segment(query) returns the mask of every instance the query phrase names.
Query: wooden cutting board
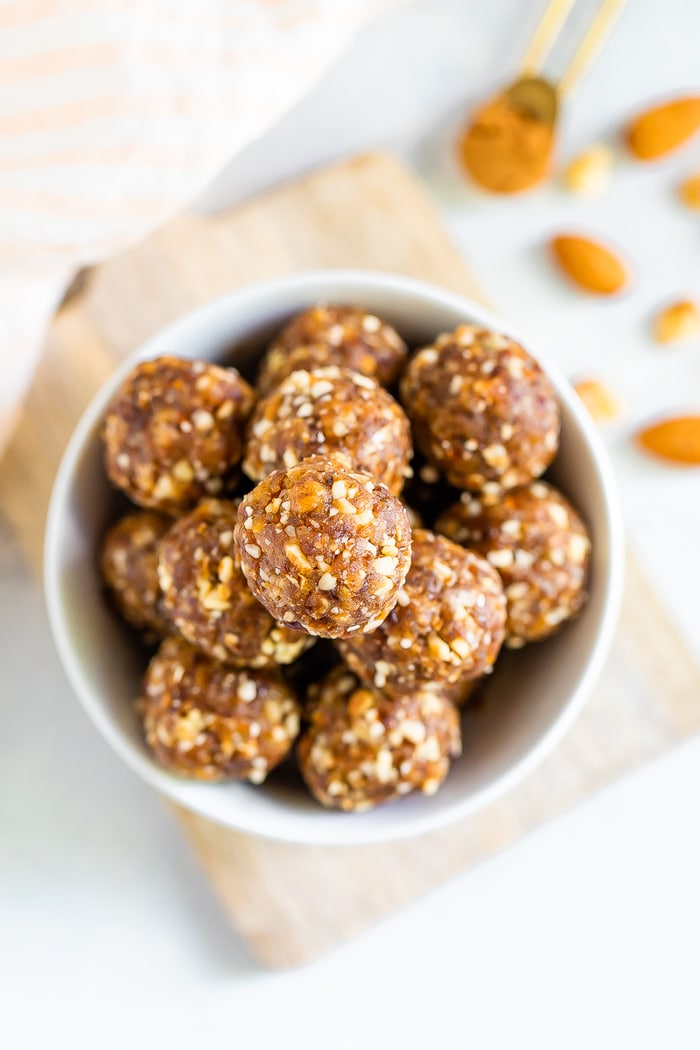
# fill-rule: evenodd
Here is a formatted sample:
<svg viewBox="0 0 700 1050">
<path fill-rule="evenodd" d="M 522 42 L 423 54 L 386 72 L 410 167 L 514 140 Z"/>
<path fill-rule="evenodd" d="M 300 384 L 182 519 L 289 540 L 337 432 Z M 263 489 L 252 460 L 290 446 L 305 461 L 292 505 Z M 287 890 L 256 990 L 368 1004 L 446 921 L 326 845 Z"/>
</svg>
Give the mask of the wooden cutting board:
<svg viewBox="0 0 700 1050">
<path fill-rule="evenodd" d="M 473 279 L 442 227 L 437 212 L 417 179 L 390 157 L 376 153 L 340 163 L 212 219 L 182 215 L 126 253 L 95 270 L 86 288 L 58 313 L 14 442 L 0 467 L 0 510 L 13 526 L 31 562 L 39 570 L 44 519 L 52 479 L 70 431 L 89 398 L 121 358 L 166 323 L 191 308 L 244 283 L 305 268 L 355 266 L 404 272 L 479 298 Z M 636 565 L 630 563 L 619 631 L 605 673 L 582 717 L 555 752 L 521 785 L 477 815 L 441 831 L 406 842 L 384 846 L 329 848 L 287 846 L 232 832 L 176 807 L 175 813 L 235 928 L 256 958 L 269 967 L 291 966 L 312 958 L 513 841 L 543 821 L 570 808 L 625 771 L 666 750 L 700 728 L 700 673 Z"/>
</svg>

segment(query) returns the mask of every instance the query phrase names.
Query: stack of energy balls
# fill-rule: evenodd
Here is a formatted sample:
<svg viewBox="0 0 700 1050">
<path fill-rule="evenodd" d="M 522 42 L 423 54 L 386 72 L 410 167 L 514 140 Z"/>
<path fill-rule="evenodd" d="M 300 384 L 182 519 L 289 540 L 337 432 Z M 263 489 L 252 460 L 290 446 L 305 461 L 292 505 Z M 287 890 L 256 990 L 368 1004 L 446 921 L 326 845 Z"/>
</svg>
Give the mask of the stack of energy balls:
<svg viewBox="0 0 700 1050">
<path fill-rule="evenodd" d="M 108 477 L 137 506 L 110 529 L 103 542 L 100 567 L 113 603 L 126 621 L 159 646 L 146 671 L 138 706 L 148 744 L 159 764 L 173 772 L 206 780 L 246 779 L 257 784 L 296 747 L 299 770 L 312 795 L 324 806 L 358 812 L 416 791 L 437 792 L 461 748 L 459 710 L 477 681 L 492 671 L 503 643 L 514 648 L 545 638 L 576 613 L 584 601 L 590 543 L 584 523 L 564 497 L 540 478 L 558 452 L 559 410 L 550 382 L 530 354 L 508 337 L 465 324 L 411 355 L 395 328 L 356 306 L 315 306 L 294 317 L 264 354 L 255 391 L 234 368 L 165 356 L 136 365 L 108 411 L 103 434 Z"/>
</svg>

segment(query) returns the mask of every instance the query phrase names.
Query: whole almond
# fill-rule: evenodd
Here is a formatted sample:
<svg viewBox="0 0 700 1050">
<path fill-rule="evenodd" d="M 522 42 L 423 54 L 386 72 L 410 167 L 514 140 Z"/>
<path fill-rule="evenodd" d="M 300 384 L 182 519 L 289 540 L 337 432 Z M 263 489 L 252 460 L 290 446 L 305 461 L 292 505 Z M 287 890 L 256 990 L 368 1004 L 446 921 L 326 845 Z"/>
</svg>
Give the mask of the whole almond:
<svg viewBox="0 0 700 1050">
<path fill-rule="evenodd" d="M 670 304 L 658 313 L 654 320 L 653 330 L 656 341 L 663 344 L 691 341 L 700 335 L 700 312 L 693 301 L 683 300 Z"/>
<path fill-rule="evenodd" d="M 693 465 L 700 465 L 700 416 L 677 416 L 649 426 L 641 430 L 636 437 L 643 448 L 664 460 L 678 464 Z"/>
<path fill-rule="evenodd" d="M 609 248 L 597 241 L 577 235 L 562 235 L 552 239 L 550 245 L 555 259 L 566 275 L 579 287 L 591 293 L 599 295 L 611 295 L 619 293 L 630 283 L 629 269 L 622 259 Z"/>
<path fill-rule="evenodd" d="M 627 128 L 627 143 L 631 152 L 639 159 L 646 161 L 662 158 L 688 141 L 700 129 L 700 96 L 692 96 L 671 101 L 646 110 L 631 121 Z"/>
<path fill-rule="evenodd" d="M 603 423 L 614 421 L 622 415 L 619 403 L 607 386 L 599 379 L 589 378 L 579 380 L 574 383 L 574 388 L 592 417 L 597 422 Z"/>
<path fill-rule="evenodd" d="M 700 173 L 688 178 L 681 183 L 678 190 L 680 198 L 687 207 L 696 210 L 700 210 Z"/>
</svg>

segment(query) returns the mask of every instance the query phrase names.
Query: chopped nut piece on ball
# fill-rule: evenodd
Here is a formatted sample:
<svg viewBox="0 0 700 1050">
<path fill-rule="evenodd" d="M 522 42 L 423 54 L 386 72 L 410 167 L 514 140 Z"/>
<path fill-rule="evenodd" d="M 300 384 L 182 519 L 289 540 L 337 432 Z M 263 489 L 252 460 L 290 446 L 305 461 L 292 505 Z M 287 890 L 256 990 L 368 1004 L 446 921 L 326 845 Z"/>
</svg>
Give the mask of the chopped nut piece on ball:
<svg viewBox="0 0 700 1050">
<path fill-rule="evenodd" d="M 483 558 L 427 530 L 415 530 L 411 566 L 394 608 L 379 627 L 371 633 L 338 639 L 337 645 L 348 666 L 365 681 L 393 696 L 420 688 L 449 696 L 446 688 L 491 671 L 503 641 L 506 610 L 502 584 L 498 574 Z"/>
<path fill-rule="evenodd" d="M 291 467 L 313 455 L 344 454 L 351 469 L 364 472 L 382 482 L 397 496 L 402 488 L 412 453 L 410 425 L 400 405 L 374 379 L 333 366 L 311 371 L 294 371 L 273 392 L 259 402 L 250 422 L 243 469 L 251 479 L 258 481 L 274 471 Z"/>
<path fill-rule="evenodd" d="M 139 505 L 177 515 L 205 496 L 222 494 L 230 487 L 233 471 L 242 454 L 244 427 L 253 405 L 253 391 L 234 368 L 220 368 L 207 362 L 164 356 L 137 364 L 123 384 L 107 414 L 104 431 L 106 469 L 110 480 Z"/>
<path fill-rule="evenodd" d="M 139 702 L 147 742 L 159 764 L 168 770 L 203 780 L 246 779 L 260 784 L 269 772 L 286 757 L 299 731 L 300 709 L 297 700 L 278 672 L 235 668 L 214 662 L 179 638 L 171 637 L 164 641 L 149 665 L 144 680 L 142 697 Z"/>
<path fill-rule="evenodd" d="M 436 792 L 448 774 L 451 760 L 461 752 L 460 725 L 456 709 L 450 701 L 432 693 L 419 691 L 390 700 L 379 690 L 362 685 L 346 668 L 338 667 L 311 692 L 309 707 L 309 726 L 300 737 L 298 751 L 302 775 L 313 796 L 324 806 L 354 812 L 364 811 L 417 790 L 429 795 Z"/>
<path fill-rule="evenodd" d="M 374 315 L 358 307 L 317 305 L 306 310 L 292 319 L 269 348 L 262 362 L 257 385 L 260 392 L 266 394 L 293 371 L 335 365 L 366 375 L 383 385 L 391 385 L 398 377 L 407 355 L 406 344 L 394 329 Z"/>
<path fill-rule="evenodd" d="M 234 537 L 242 568 L 252 592 L 276 619 L 315 635 L 340 638 L 348 633 L 374 630 L 394 606 L 410 565 L 411 531 L 406 509 L 386 488 L 366 475 L 348 470 L 343 460 L 316 456 L 286 471 L 275 471 L 242 499 Z"/>
<path fill-rule="evenodd" d="M 212 657 L 238 666 L 257 668 L 291 663 L 314 642 L 308 635 L 276 622 L 252 594 L 240 567 L 233 540 L 237 509 L 231 501 L 207 500 L 175 523 L 161 544 L 158 572 L 166 607 L 174 624 L 186 640 Z"/>
<path fill-rule="evenodd" d="M 413 425 L 416 441 L 423 453 L 454 487 L 479 492 L 492 501 L 497 500 L 501 491 L 541 475 L 557 453 L 559 434 L 559 409 L 551 383 L 536 361 L 517 343 L 506 336 L 464 324 L 451 333 L 441 334 L 433 345 L 418 351 L 408 364 L 401 381 L 401 398 Z"/>
<path fill-rule="evenodd" d="M 101 571 L 115 605 L 123 617 L 136 628 L 152 632 L 161 638 L 171 632 L 172 628 L 165 610 L 157 573 L 157 567 L 160 542 L 172 525 L 172 519 L 154 512 L 137 511 L 121 518 L 108 532 L 103 541 L 100 559 Z"/>
<path fill-rule="evenodd" d="M 540 481 L 508 491 L 499 505 L 487 508 L 478 500 L 467 495 L 442 515 L 436 524 L 438 531 L 484 556 L 498 570 L 503 580 L 507 604 L 506 645 L 513 648 L 547 637 L 581 608 L 586 598 L 585 588 L 591 543 L 585 525 L 570 503 L 551 485 Z"/>
</svg>

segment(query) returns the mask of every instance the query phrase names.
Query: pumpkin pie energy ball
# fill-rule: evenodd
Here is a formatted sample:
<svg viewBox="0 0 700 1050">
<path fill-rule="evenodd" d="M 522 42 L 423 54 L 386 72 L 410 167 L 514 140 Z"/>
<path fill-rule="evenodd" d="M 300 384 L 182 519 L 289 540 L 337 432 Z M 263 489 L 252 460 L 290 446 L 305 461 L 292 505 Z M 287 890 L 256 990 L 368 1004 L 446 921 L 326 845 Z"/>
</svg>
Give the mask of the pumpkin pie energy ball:
<svg viewBox="0 0 700 1050">
<path fill-rule="evenodd" d="M 300 705 L 278 672 L 257 670 L 239 670 L 214 662 L 179 638 L 171 637 L 164 641 L 148 667 L 143 684 L 143 695 L 139 703 L 147 742 L 159 764 L 169 770 L 202 780 L 246 779 L 260 784 L 269 772 L 286 757 L 299 731 Z"/>
<path fill-rule="evenodd" d="M 560 422 L 558 405 L 550 382 L 536 361 L 517 343 L 506 336 L 464 324 L 451 333 L 440 335 L 434 344 L 415 353 L 401 379 L 401 398 L 412 422 L 416 441 L 422 452 L 454 487 L 482 493 L 483 497 L 495 502 L 501 491 L 541 476 L 557 452 Z"/>
<path fill-rule="evenodd" d="M 253 405 L 253 391 L 235 369 L 221 367 L 205 362 L 165 356 L 137 364 L 123 384 L 107 414 L 104 431 L 106 469 L 110 480 L 139 505 L 175 515 L 190 507 L 203 497 L 222 494 L 230 485 L 232 473 L 242 454 L 244 427 Z"/>
<path fill-rule="evenodd" d="M 506 603 L 499 574 L 483 558 L 432 532 L 418 529 L 414 532 L 411 566 L 394 608 L 377 629 L 370 633 L 349 636 L 338 641 L 338 648 L 348 665 L 361 679 L 394 696 L 422 689 L 449 696 L 449 687 L 491 671 L 504 637 Z"/>
<path fill-rule="evenodd" d="M 310 371 L 296 371 L 283 380 L 270 395 L 259 401 L 250 423 L 243 469 L 252 480 L 259 481 L 277 469 L 290 468 L 310 456 L 337 453 L 345 455 L 351 468 L 368 474 L 385 484 L 396 496 L 401 491 L 412 453 L 410 425 L 400 405 L 372 379 L 349 370 L 333 366 Z"/>
<path fill-rule="evenodd" d="M 101 573 L 116 607 L 123 617 L 135 627 L 162 637 L 171 632 L 171 625 L 165 611 L 158 579 L 157 568 L 160 542 L 172 525 L 172 519 L 154 512 L 137 511 L 123 517 L 109 530 L 104 539 L 100 559 Z"/>
<path fill-rule="evenodd" d="M 314 642 L 309 636 L 276 622 L 251 593 L 236 556 L 233 540 L 237 509 L 233 503 L 221 500 L 207 500 L 174 524 L 161 544 L 158 571 L 166 608 L 174 624 L 186 640 L 212 657 L 242 667 L 259 668 L 291 663 Z"/>
<path fill-rule="evenodd" d="M 383 385 L 391 385 L 398 377 L 407 356 L 407 345 L 394 329 L 374 315 L 358 307 L 317 305 L 296 316 L 283 330 L 270 347 L 262 363 L 257 385 L 260 392 L 266 394 L 288 375 L 299 369 L 309 370 L 330 365 L 337 365 L 368 376 Z"/>
<path fill-rule="evenodd" d="M 343 459 L 313 457 L 287 470 L 274 471 L 241 500 L 234 537 L 243 572 L 253 593 L 275 619 L 314 635 L 334 637 L 375 629 L 389 613 L 406 578 L 411 556 L 411 529 L 405 508 L 384 486 L 364 474 L 348 470 Z"/>
<path fill-rule="evenodd" d="M 467 494 L 442 515 L 435 527 L 454 541 L 465 544 L 485 557 L 502 576 L 507 603 L 506 645 L 513 648 L 547 637 L 581 608 L 586 598 L 585 588 L 591 544 L 585 525 L 570 503 L 552 485 L 540 481 L 510 489 L 497 506 L 487 507 Z"/>
<path fill-rule="evenodd" d="M 455 706 L 440 695 L 420 691 L 391 700 L 375 688 L 362 685 L 354 675 L 342 666 L 333 671 L 312 693 L 309 704 L 309 725 L 299 740 L 298 753 L 301 773 L 313 796 L 324 806 L 359 813 L 417 790 L 427 795 L 434 794 L 448 775 L 451 759 L 461 754 L 460 721 Z"/>
</svg>

